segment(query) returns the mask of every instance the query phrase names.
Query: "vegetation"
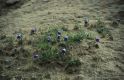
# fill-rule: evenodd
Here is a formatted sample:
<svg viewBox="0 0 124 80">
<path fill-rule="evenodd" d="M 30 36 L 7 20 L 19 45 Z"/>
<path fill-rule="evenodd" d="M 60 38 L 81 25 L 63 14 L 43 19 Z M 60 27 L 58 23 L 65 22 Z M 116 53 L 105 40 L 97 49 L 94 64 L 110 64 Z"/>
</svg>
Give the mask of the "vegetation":
<svg viewBox="0 0 124 80">
<path fill-rule="evenodd" d="M 81 64 L 80 60 L 76 59 L 71 59 L 73 60 L 68 61 L 66 67 L 65 68 L 66 72 L 70 74 L 75 73 L 81 72 L 79 70 L 81 69 L 79 68 Z"/>
<path fill-rule="evenodd" d="M 53 48 L 48 48 L 48 49 L 42 52 L 41 55 L 41 60 L 43 63 L 46 62 L 52 62 L 57 60 L 58 58 L 58 50 Z"/>
<path fill-rule="evenodd" d="M 109 77 L 114 77 L 111 75 L 122 75 L 123 73 L 122 54 L 123 52 L 121 44 L 123 41 L 123 27 L 121 27 L 121 23 L 116 21 L 112 23 L 112 17 L 111 13 L 115 14 L 120 11 L 119 7 L 114 0 L 105 1 L 99 0 L 94 1 L 92 0 L 54 0 L 56 1 L 50 0 L 26 0 L 22 0 L 23 4 L 22 3 L 14 4 L 9 7 L 1 3 L 0 8 L 1 10 L 0 21 L 0 77 L 4 78 L 8 76 L 10 78 L 7 80 L 66 80 L 87 80 L 92 79 L 90 80 L 96 79 L 96 76 L 100 80 L 106 76 L 105 79 L 109 80 L 108 76 Z M 21 40 L 19 39 L 17 40 L 15 35 L 18 33 L 23 33 L 23 39 Z M 62 34 L 59 42 L 57 38 L 57 32 L 61 30 Z M 86 15 L 89 20 L 82 20 Z M 36 33 L 35 30 L 31 31 L 32 27 L 36 28 Z M 108 38 L 112 40 L 114 36 L 115 37 L 113 41 L 108 41 Z M 97 35 L 100 39 L 98 42 L 96 39 Z M 96 17 L 100 17 L 100 19 L 96 21 Z M 103 4 L 107 8 L 102 8 Z M 110 2 L 111 6 L 107 6 Z M 115 26 L 116 28 L 112 28 Z M 34 35 L 29 34 L 31 33 Z M 121 28 L 121 30 L 118 29 Z M 7 2 L 4 0 L 3 1 Z"/>
<path fill-rule="evenodd" d="M 64 47 L 68 49 L 68 46 L 69 48 L 70 44 L 67 44 L 70 43 L 70 42 L 74 44 L 74 43 L 82 40 L 86 38 L 85 37 L 86 35 L 82 32 L 78 33 L 75 35 L 71 37 L 70 38 L 68 42 L 66 42 L 68 43 L 64 42 L 63 39 L 59 44 L 56 40 L 56 38 L 57 28 L 52 28 L 54 29 L 49 29 L 48 32 L 44 32 L 46 33 L 39 38 L 38 39 L 37 43 L 35 43 L 37 48 L 39 48 L 40 56 L 39 60 L 37 60 L 36 64 L 37 62 L 40 66 L 41 65 L 52 63 L 56 63 L 54 65 L 58 64 L 58 63 L 66 67 L 67 66 L 70 70 L 70 67 L 77 67 L 75 66 L 79 67 L 81 64 L 79 60 L 73 60 L 73 56 L 70 55 L 70 51 L 67 51 L 65 57 L 64 55 L 60 55 L 62 54 L 61 52 L 61 48 Z M 50 43 L 56 42 L 55 44 L 51 44 L 47 42 L 47 38 L 46 40 L 48 34 L 50 34 L 52 37 L 52 42 Z M 67 70 L 68 72 L 68 69 Z"/>
<path fill-rule="evenodd" d="M 77 67 L 81 65 L 81 64 L 80 60 L 76 59 L 73 59 L 69 61 L 68 60 L 67 67 L 73 67 L 76 66 L 74 67 L 78 66 Z"/>
<path fill-rule="evenodd" d="M 67 26 L 64 26 L 60 28 L 64 31 L 68 31 L 68 30 Z"/>
<path fill-rule="evenodd" d="M 95 28 L 96 31 L 100 34 L 102 38 L 108 38 L 112 40 L 113 40 L 112 35 L 109 29 L 110 28 L 107 28 L 105 23 L 99 19 L 98 19 L 96 23 L 94 24 L 96 25 L 91 25 L 91 28 Z"/>
<path fill-rule="evenodd" d="M 74 28 L 74 30 L 79 30 L 81 27 L 81 25 L 77 22 L 76 21 Z"/>
</svg>

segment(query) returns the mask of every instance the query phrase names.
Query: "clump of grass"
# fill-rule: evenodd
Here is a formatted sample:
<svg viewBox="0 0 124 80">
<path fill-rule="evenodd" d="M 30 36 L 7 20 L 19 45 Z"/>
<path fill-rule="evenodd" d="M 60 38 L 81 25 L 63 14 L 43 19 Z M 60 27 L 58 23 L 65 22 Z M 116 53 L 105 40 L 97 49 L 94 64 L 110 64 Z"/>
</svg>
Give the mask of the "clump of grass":
<svg viewBox="0 0 124 80">
<path fill-rule="evenodd" d="M 98 19 L 96 23 L 95 24 L 91 24 L 90 26 L 92 30 L 92 28 L 105 27 L 105 23 L 99 19 Z"/>
<path fill-rule="evenodd" d="M 81 65 L 81 64 L 80 60 L 76 59 L 75 59 L 68 61 L 67 66 L 68 67 L 77 67 Z"/>
<path fill-rule="evenodd" d="M 104 27 L 100 27 L 96 28 L 96 29 L 99 34 L 101 34 L 101 37 L 104 38 L 110 38 L 108 39 L 113 40 L 112 34 L 111 33 L 108 28 Z"/>
<path fill-rule="evenodd" d="M 55 48 L 53 44 L 57 42 L 56 41 L 55 38 L 56 39 L 55 36 L 55 32 L 58 30 L 56 29 L 51 29 L 53 30 L 48 30 L 48 32 L 47 32 L 42 36 L 39 38 L 36 44 L 36 46 L 39 50 L 40 48 L 40 57 L 41 55 L 39 63 L 41 65 L 45 63 L 52 62 L 56 61 L 58 55 L 58 51 L 56 47 Z M 48 34 L 51 34 L 52 38 L 53 38 L 54 38 L 54 39 L 52 39 L 52 44 L 50 44 L 48 43 L 47 38 Z"/>
<path fill-rule="evenodd" d="M 29 71 L 38 71 L 39 69 L 39 68 L 31 63 L 30 63 L 26 65 L 22 68 L 21 69 L 21 70 L 26 72 Z"/>
<path fill-rule="evenodd" d="M 9 54 L 12 49 L 13 49 L 14 45 L 14 43 L 13 38 L 9 37 L 4 38 L 6 39 L 0 41 L 1 43 L 1 48 L 3 53 L 4 51 L 7 52 L 9 52 L 5 54 Z"/>
<path fill-rule="evenodd" d="M 108 36 L 111 38 L 112 37 L 111 33 L 107 27 L 106 29 L 106 26 L 104 22 L 99 19 L 96 23 L 96 24 L 92 26 L 97 29 L 95 30 L 100 34 L 102 34 L 100 35 L 104 38 Z"/>
<path fill-rule="evenodd" d="M 6 38 L 6 36 L 7 35 L 3 34 L 1 35 L 0 36 L 0 40 L 2 40 Z"/>
<path fill-rule="evenodd" d="M 64 31 L 68 31 L 68 28 L 66 26 L 62 26 L 61 29 Z"/>
<path fill-rule="evenodd" d="M 47 43 L 43 42 L 42 42 L 37 45 L 39 49 L 40 47 L 41 50 L 45 50 L 50 48 L 52 46 Z"/>
<path fill-rule="evenodd" d="M 79 68 L 81 64 L 80 60 L 76 59 L 71 59 L 73 60 L 69 60 L 67 63 L 66 68 L 65 66 L 65 71 L 70 74 L 79 72 L 80 70 L 80 68 Z"/>
<path fill-rule="evenodd" d="M 63 42 L 57 43 L 56 41 L 56 34 L 58 30 L 57 28 L 53 28 L 53 29 L 48 30 L 48 32 L 47 32 L 42 36 L 39 38 L 36 44 L 38 46 L 35 46 L 39 49 L 40 53 L 39 51 L 40 55 L 39 53 L 40 57 L 39 60 L 36 62 L 40 65 L 42 65 L 52 63 L 59 64 L 65 66 L 67 65 L 68 67 L 72 66 L 76 66 L 75 67 L 80 65 L 80 61 L 76 60 L 73 60 L 72 62 L 72 55 L 71 57 L 68 50 L 67 53 L 65 55 L 61 55 L 61 48 L 65 48 L 68 49 L 68 46 L 71 44 L 67 44 L 70 43 L 74 43 L 82 40 L 86 38 L 86 35 L 84 31 L 80 31 L 80 32 L 75 34 L 70 37 L 69 41 L 66 42 L 68 43 L 61 41 Z M 56 44 L 55 45 L 51 44 L 48 43 L 46 38 L 48 35 L 49 33 L 52 37 L 52 42 L 56 42 Z"/>
<path fill-rule="evenodd" d="M 46 73 L 44 76 L 44 78 L 49 79 L 51 79 L 51 77 L 50 73 Z"/>
<path fill-rule="evenodd" d="M 71 35 L 68 37 L 70 37 L 68 41 L 68 43 L 72 44 L 73 43 L 77 42 L 81 42 L 81 40 L 88 39 L 92 39 L 92 35 L 90 33 L 86 33 L 86 32 L 82 30 L 83 31 L 80 31 L 74 34 L 75 35 Z"/>
<path fill-rule="evenodd" d="M 65 43 L 61 42 L 61 44 L 60 42 L 58 46 L 61 47 L 65 47 L 65 49 L 68 45 Z"/>
<path fill-rule="evenodd" d="M 108 28 L 103 27 L 99 27 L 98 29 L 97 27 L 97 32 L 103 36 L 101 37 L 106 37 L 106 35 L 111 35 L 111 34 Z"/>
<path fill-rule="evenodd" d="M 58 56 L 57 52 L 58 54 L 58 50 L 53 48 L 49 48 L 49 49 L 42 52 L 41 55 L 41 61 L 44 62 L 51 62 L 56 60 Z"/>
<path fill-rule="evenodd" d="M 81 28 L 81 24 L 80 26 L 78 22 L 77 21 L 74 27 L 74 30 L 79 30 Z"/>
<path fill-rule="evenodd" d="M 118 27 L 121 21 L 120 19 L 116 19 L 118 20 L 113 20 L 111 25 L 116 28 L 117 27 Z"/>
<path fill-rule="evenodd" d="M 77 34 L 72 37 L 71 38 L 72 41 L 75 42 L 80 42 L 83 38 L 83 37 L 80 32 L 79 34 Z"/>
</svg>

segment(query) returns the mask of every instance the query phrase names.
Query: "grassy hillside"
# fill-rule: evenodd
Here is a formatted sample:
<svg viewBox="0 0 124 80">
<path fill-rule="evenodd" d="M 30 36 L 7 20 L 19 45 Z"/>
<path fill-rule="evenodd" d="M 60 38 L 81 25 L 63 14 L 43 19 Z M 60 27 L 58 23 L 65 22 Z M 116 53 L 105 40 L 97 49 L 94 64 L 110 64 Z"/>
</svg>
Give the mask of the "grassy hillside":
<svg viewBox="0 0 124 80">
<path fill-rule="evenodd" d="M 123 18 L 121 18 L 121 22 L 117 23 L 116 20 L 121 17 L 123 17 L 123 5 L 121 0 L 106 0 L 108 1 L 100 0 L 25 0 L 27 1 L 22 0 L 21 2 L 14 5 L 9 6 L 5 6 L 4 3 L 0 6 L 1 10 L 0 23 L 0 78 L 3 80 L 61 80 L 124 80 L 124 55 L 123 44 L 124 40 L 123 35 L 124 31 L 123 26 Z M 70 40 L 64 43 L 63 36 L 60 42 L 57 42 L 56 37 L 57 30 L 62 30 L 62 36 L 68 35 Z M 23 37 L 21 42 L 16 39 L 16 33 L 22 33 Z M 65 56 L 58 55 L 62 52 L 60 51 L 64 47 L 68 50 Z M 89 20 L 89 24 L 86 28 L 84 25 L 84 17 L 88 17 Z M 51 34 L 52 40 L 51 44 L 48 44 L 47 39 L 49 33 Z M 30 35 L 31 30 L 34 26 L 36 28 L 36 32 L 34 35 Z M 39 56 L 38 60 L 34 60 L 33 57 L 34 53 L 38 54 Z M 97 46 L 95 40 L 97 36 L 100 37 L 100 41 Z"/>
</svg>

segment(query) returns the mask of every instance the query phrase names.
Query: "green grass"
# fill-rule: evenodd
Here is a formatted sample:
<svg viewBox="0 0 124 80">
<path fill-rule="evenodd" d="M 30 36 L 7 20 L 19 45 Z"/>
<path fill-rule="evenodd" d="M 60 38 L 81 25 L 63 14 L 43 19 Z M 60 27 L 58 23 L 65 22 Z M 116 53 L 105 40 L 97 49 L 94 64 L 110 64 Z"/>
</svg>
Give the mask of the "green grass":
<svg viewBox="0 0 124 80">
<path fill-rule="evenodd" d="M 97 32 L 101 35 L 102 38 L 108 37 L 106 36 L 112 37 L 112 35 L 110 31 L 106 26 L 106 25 L 102 20 L 98 19 L 95 25 L 91 25 L 91 28 L 94 28 L 96 31 Z"/>
<path fill-rule="evenodd" d="M 75 73 L 79 73 L 80 71 L 80 67 L 81 63 L 79 59 L 72 59 L 68 61 L 66 66 L 65 69 L 66 73 L 71 74 Z"/>
<path fill-rule="evenodd" d="M 68 31 L 68 29 L 69 28 L 65 27 L 60 28 L 64 31 Z"/>
<path fill-rule="evenodd" d="M 40 55 L 41 57 L 38 63 L 41 65 L 54 62 L 58 63 L 60 62 L 64 63 L 62 65 L 66 66 L 67 64 L 70 68 L 70 64 L 72 66 L 79 65 L 80 63 L 80 61 L 78 60 L 72 60 L 73 56 L 70 57 L 69 52 L 66 53 L 66 56 L 59 55 L 62 53 L 58 50 L 63 47 L 69 48 L 67 47 L 71 45 L 70 44 L 66 44 L 66 42 L 62 41 L 60 42 L 62 43 L 57 43 L 56 40 L 56 35 L 58 28 L 53 28 L 51 29 L 46 32 L 38 39 L 37 44 L 36 42 L 37 48 L 41 49 L 40 50 Z M 70 37 L 69 42 L 74 43 L 75 43 L 82 40 L 86 38 L 87 36 L 84 31 L 81 31 L 75 34 Z M 53 44 L 49 44 L 46 39 L 46 38 L 49 32 L 49 34 L 51 34 L 52 39 L 52 43 L 53 41 L 56 42 L 53 46 Z M 61 31 L 61 28 L 60 29 Z"/>
<path fill-rule="evenodd" d="M 79 30 L 81 27 L 81 25 L 77 22 L 76 21 L 74 28 L 74 30 Z"/>
<path fill-rule="evenodd" d="M 96 29 L 98 33 L 102 35 L 103 39 L 104 38 L 108 35 L 111 36 L 111 32 L 109 30 L 106 26 L 105 23 L 100 20 L 98 20 L 96 24 Z"/>
<path fill-rule="evenodd" d="M 98 29 L 97 27 L 97 32 L 103 36 L 101 37 L 106 37 L 107 35 L 111 35 L 111 34 L 108 28 L 103 27 L 99 27 Z"/>
<path fill-rule="evenodd" d="M 41 61 L 45 62 L 49 62 L 56 61 L 58 56 L 58 50 L 55 48 L 50 48 L 42 52 L 41 57 Z"/>
<path fill-rule="evenodd" d="M 69 67 L 80 66 L 81 64 L 80 60 L 76 59 L 71 59 L 73 60 L 68 61 L 67 66 Z"/>
<path fill-rule="evenodd" d="M 73 44 L 78 42 L 78 43 L 85 39 L 93 39 L 95 37 L 93 36 L 92 35 L 90 32 L 83 31 L 85 30 L 81 30 L 77 32 L 69 35 L 69 39 L 67 43 L 69 44 Z"/>
</svg>

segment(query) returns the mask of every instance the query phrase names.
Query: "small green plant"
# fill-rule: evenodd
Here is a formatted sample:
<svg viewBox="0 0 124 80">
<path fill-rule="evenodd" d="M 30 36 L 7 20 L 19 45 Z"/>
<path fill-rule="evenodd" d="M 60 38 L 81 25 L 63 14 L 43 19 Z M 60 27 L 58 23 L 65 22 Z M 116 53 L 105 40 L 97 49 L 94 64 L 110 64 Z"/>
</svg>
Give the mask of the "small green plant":
<svg viewBox="0 0 124 80">
<path fill-rule="evenodd" d="M 99 19 L 98 20 L 96 24 L 96 27 L 105 27 L 105 23 Z"/>
<path fill-rule="evenodd" d="M 96 23 L 94 24 L 92 24 L 90 25 L 91 29 L 94 28 L 105 27 L 105 23 L 99 19 L 98 19 Z"/>
<path fill-rule="evenodd" d="M 65 66 L 65 71 L 70 74 L 79 72 L 80 70 L 80 68 L 79 68 L 81 64 L 80 60 L 76 59 L 77 60 L 74 59 L 69 61 L 68 60 L 66 67 Z"/>
<path fill-rule="evenodd" d="M 64 26 L 61 28 L 63 31 L 68 31 L 68 28 Z"/>
<path fill-rule="evenodd" d="M 99 27 L 98 29 L 97 27 L 97 32 L 103 36 L 101 37 L 106 37 L 107 35 L 111 35 L 111 34 L 108 28 L 103 27 Z"/>
<path fill-rule="evenodd" d="M 45 43 L 42 42 L 37 45 L 39 49 L 40 47 L 41 50 L 45 50 L 50 48 L 52 46 L 50 45 L 49 44 L 44 42 Z"/>
<path fill-rule="evenodd" d="M 51 79 L 51 77 L 50 73 L 46 73 L 44 76 L 44 78 L 49 79 Z"/>
<path fill-rule="evenodd" d="M 77 60 L 72 60 L 68 61 L 67 66 L 70 67 L 77 67 L 81 65 L 81 64 L 80 60 L 76 59 Z"/>
<path fill-rule="evenodd" d="M 75 35 L 72 37 L 72 39 L 74 42 L 78 42 L 79 41 L 80 42 L 83 38 L 81 34 L 80 33 Z"/>
<path fill-rule="evenodd" d="M 5 34 L 1 34 L 0 36 L 0 40 L 2 40 L 6 38 L 6 35 Z"/>
<path fill-rule="evenodd" d="M 79 30 L 81 26 L 81 24 L 80 26 L 78 22 L 77 21 L 74 27 L 74 30 Z"/>
<path fill-rule="evenodd" d="M 81 40 L 86 39 L 86 35 L 84 31 L 78 31 L 80 32 L 73 34 L 75 35 L 70 35 L 70 40 L 69 38 L 68 43 L 70 43 L 81 42 Z"/>
<path fill-rule="evenodd" d="M 9 37 L 6 38 L 6 39 L 2 41 L 3 46 L 4 50 L 9 51 L 13 49 L 14 45 L 13 38 Z"/>
<path fill-rule="evenodd" d="M 97 32 L 102 35 L 103 38 L 107 36 L 107 35 L 111 36 L 111 34 L 108 28 L 106 28 L 106 26 L 104 22 L 103 22 L 99 19 L 94 27 L 95 27 Z"/>
<path fill-rule="evenodd" d="M 44 62 L 49 62 L 56 61 L 56 60 L 58 56 L 57 52 L 58 54 L 58 50 L 54 48 L 50 48 L 46 50 L 41 52 L 41 61 Z"/>
</svg>

